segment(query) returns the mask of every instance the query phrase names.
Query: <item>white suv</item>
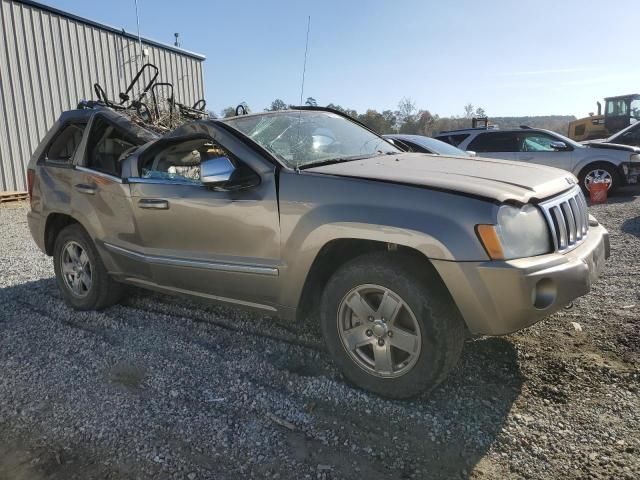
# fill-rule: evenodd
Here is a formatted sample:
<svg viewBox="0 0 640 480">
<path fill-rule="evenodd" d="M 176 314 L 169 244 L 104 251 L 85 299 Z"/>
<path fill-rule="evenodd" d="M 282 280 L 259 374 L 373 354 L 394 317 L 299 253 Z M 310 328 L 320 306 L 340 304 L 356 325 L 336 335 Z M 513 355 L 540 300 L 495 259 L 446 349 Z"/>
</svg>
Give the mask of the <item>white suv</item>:
<svg viewBox="0 0 640 480">
<path fill-rule="evenodd" d="M 584 145 L 549 130 L 522 127 L 518 129 L 476 128 L 442 132 L 434 138 L 454 145 L 463 150 L 470 150 L 476 152 L 478 156 L 542 164 L 570 171 L 577 176 L 584 191 L 588 192 L 590 183 L 599 178 L 609 184 L 609 190 L 612 191 L 621 185 L 638 182 L 640 178 L 640 148 L 631 146 L 596 143 Z"/>
</svg>

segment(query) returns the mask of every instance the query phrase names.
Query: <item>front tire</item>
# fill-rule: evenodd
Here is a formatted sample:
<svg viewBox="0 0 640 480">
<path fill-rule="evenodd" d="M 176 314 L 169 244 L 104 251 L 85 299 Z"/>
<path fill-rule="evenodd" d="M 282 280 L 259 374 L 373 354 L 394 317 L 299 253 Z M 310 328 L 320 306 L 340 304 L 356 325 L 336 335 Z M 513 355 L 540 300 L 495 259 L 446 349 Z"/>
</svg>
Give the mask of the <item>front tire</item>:
<svg viewBox="0 0 640 480">
<path fill-rule="evenodd" d="M 584 167 L 578 176 L 581 187 L 585 196 L 589 196 L 590 185 L 594 180 L 599 179 L 607 183 L 608 183 L 608 194 L 612 193 L 621 185 L 621 177 L 616 167 L 610 163 L 604 162 L 595 162 Z"/>
<path fill-rule="evenodd" d="M 362 388 L 390 398 L 408 398 L 432 389 L 442 381 L 459 360 L 464 340 L 464 323 L 448 292 L 435 273 L 425 274 L 424 269 L 416 267 L 416 261 L 400 253 L 377 252 L 359 257 L 342 266 L 330 279 L 323 293 L 321 309 L 321 327 L 329 352 L 348 380 Z"/>
<path fill-rule="evenodd" d="M 93 242 L 85 230 L 77 223 L 64 228 L 57 236 L 54 247 L 54 268 L 58 287 L 66 303 L 73 308 L 79 310 L 99 310 L 110 306 L 118 302 L 122 296 L 123 286 L 110 277 L 97 251 Z"/>
</svg>

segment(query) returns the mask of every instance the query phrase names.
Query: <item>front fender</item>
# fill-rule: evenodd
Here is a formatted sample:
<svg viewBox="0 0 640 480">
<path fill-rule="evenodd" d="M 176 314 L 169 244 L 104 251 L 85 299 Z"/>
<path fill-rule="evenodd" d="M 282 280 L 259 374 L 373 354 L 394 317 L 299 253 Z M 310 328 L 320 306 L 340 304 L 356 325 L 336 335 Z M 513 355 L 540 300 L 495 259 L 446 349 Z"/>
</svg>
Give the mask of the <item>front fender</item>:
<svg viewBox="0 0 640 480">
<path fill-rule="evenodd" d="M 424 188 L 351 178 L 321 175 L 282 174 L 280 186 L 281 239 L 283 266 L 281 273 L 282 286 L 280 301 L 282 305 L 296 308 L 310 268 L 323 247 L 334 240 L 353 239 L 391 243 L 410 248 L 422 253 L 426 258 L 447 261 L 484 261 L 488 259 L 475 234 L 475 224 L 494 222 L 497 205 L 487 200 Z"/>
<path fill-rule="evenodd" d="M 612 158 L 607 156 L 599 155 L 592 155 L 579 161 L 576 165 L 573 173 L 578 177 L 580 173 L 587 165 L 595 163 L 608 163 L 612 165 L 617 171 L 623 162 L 630 160 L 627 156 L 626 160 L 621 158 L 620 159 Z"/>
<path fill-rule="evenodd" d="M 444 244 L 433 237 L 422 232 L 386 225 L 380 225 L 357 222 L 345 222 L 326 223 L 318 226 L 307 235 L 298 247 L 287 245 L 285 252 L 297 252 L 289 256 L 286 262 L 287 268 L 282 272 L 283 287 L 281 291 L 280 304 L 288 306 L 297 306 L 309 272 L 317 256 L 326 245 L 336 240 L 362 240 L 396 244 L 417 250 L 429 258 L 454 259 L 453 255 Z"/>
</svg>

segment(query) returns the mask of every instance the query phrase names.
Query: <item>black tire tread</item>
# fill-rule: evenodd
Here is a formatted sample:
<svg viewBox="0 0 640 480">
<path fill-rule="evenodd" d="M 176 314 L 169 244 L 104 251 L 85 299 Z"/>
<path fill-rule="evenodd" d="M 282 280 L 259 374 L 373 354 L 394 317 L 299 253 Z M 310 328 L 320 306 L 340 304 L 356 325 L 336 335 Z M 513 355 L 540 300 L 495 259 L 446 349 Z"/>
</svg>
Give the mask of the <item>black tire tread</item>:
<svg viewBox="0 0 640 480">
<path fill-rule="evenodd" d="M 91 238 L 83 227 L 77 223 L 65 227 L 57 236 L 54 246 L 54 268 L 59 288 L 67 304 L 76 310 L 101 310 L 117 303 L 121 300 L 124 290 L 124 286 L 110 277 Z M 68 292 L 61 275 L 59 264 L 59 260 L 62 248 L 68 240 L 73 240 L 85 247 L 90 257 L 92 268 L 93 285 L 96 290 L 83 299 L 76 298 Z"/>
<path fill-rule="evenodd" d="M 460 314 L 448 291 L 434 271 L 422 268 L 424 264 L 416 262 L 414 258 L 399 252 L 375 252 L 360 256 L 348 262 L 338 269 L 329 281 L 323 293 L 321 308 L 321 327 L 330 352 L 348 380 L 363 388 L 387 397 L 400 399 L 409 398 L 424 392 L 429 392 L 444 380 L 457 363 L 463 347 L 465 335 L 464 323 Z M 414 312 L 418 317 L 430 319 L 427 327 L 432 329 L 429 335 L 435 341 L 437 352 L 432 358 L 433 362 L 422 363 L 424 352 L 411 372 L 395 379 L 381 379 L 368 374 L 362 370 L 347 355 L 339 341 L 334 339 L 330 329 L 335 327 L 336 292 L 340 292 L 355 278 L 377 278 L 384 279 L 388 287 L 400 288 L 412 298 L 421 299 L 420 312 Z M 425 345 L 423 337 L 423 349 L 433 349 L 433 345 Z M 417 370 L 422 370 L 421 375 L 413 373 Z"/>
<path fill-rule="evenodd" d="M 612 180 L 612 184 L 607 193 L 612 193 L 619 188 L 622 182 L 619 172 L 615 165 L 608 162 L 601 161 L 597 161 L 587 165 L 583 167 L 578 176 L 580 186 L 586 196 L 588 197 L 589 193 L 584 184 L 584 180 L 587 173 L 591 170 L 598 168 L 606 170 L 611 174 Z"/>
</svg>

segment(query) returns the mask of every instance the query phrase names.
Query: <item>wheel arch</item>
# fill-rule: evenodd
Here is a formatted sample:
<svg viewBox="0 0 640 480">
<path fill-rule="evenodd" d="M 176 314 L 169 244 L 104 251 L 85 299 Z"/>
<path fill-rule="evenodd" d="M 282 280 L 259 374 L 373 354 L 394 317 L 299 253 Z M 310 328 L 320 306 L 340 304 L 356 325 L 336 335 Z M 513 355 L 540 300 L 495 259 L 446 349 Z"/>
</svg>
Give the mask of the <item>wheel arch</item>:
<svg viewBox="0 0 640 480">
<path fill-rule="evenodd" d="M 614 162 L 607 158 L 599 158 L 597 157 L 584 160 L 577 165 L 575 169 L 578 179 L 586 169 L 593 166 L 597 164 L 608 164 L 615 172 L 619 171 L 619 166 L 614 163 Z"/>
<path fill-rule="evenodd" d="M 581 188 L 586 192 L 586 187 L 584 184 L 584 177 L 589 170 L 598 166 L 603 167 L 610 168 L 612 172 L 614 184 L 610 191 L 614 190 L 618 187 L 626 183 L 625 177 L 620 165 L 618 165 L 607 159 L 595 159 L 584 163 L 578 170 L 577 177 Z"/>
<path fill-rule="evenodd" d="M 70 225 L 77 224 L 81 226 L 86 232 L 86 229 L 78 219 L 67 213 L 53 212 L 48 214 L 45 223 L 44 237 L 45 253 L 50 256 L 52 256 L 54 252 L 55 240 L 63 229 Z"/>
<path fill-rule="evenodd" d="M 387 251 L 391 255 L 397 255 L 405 259 L 410 257 L 412 267 L 418 275 L 438 282 L 442 287 L 447 288 L 445 283 L 427 256 L 416 248 L 409 246 L 378 240 L 355 238 L 336 238 L 326 242 L 317 253 L 307 273 L 296 304 L 296 320 L 303 321 L 307 318 L 315 318 L 318 312 L 322 293 L 331 276 L 342 266 L 348 262 L 362 255 L 378 251 L 382 252 Z"/>
</svg>

